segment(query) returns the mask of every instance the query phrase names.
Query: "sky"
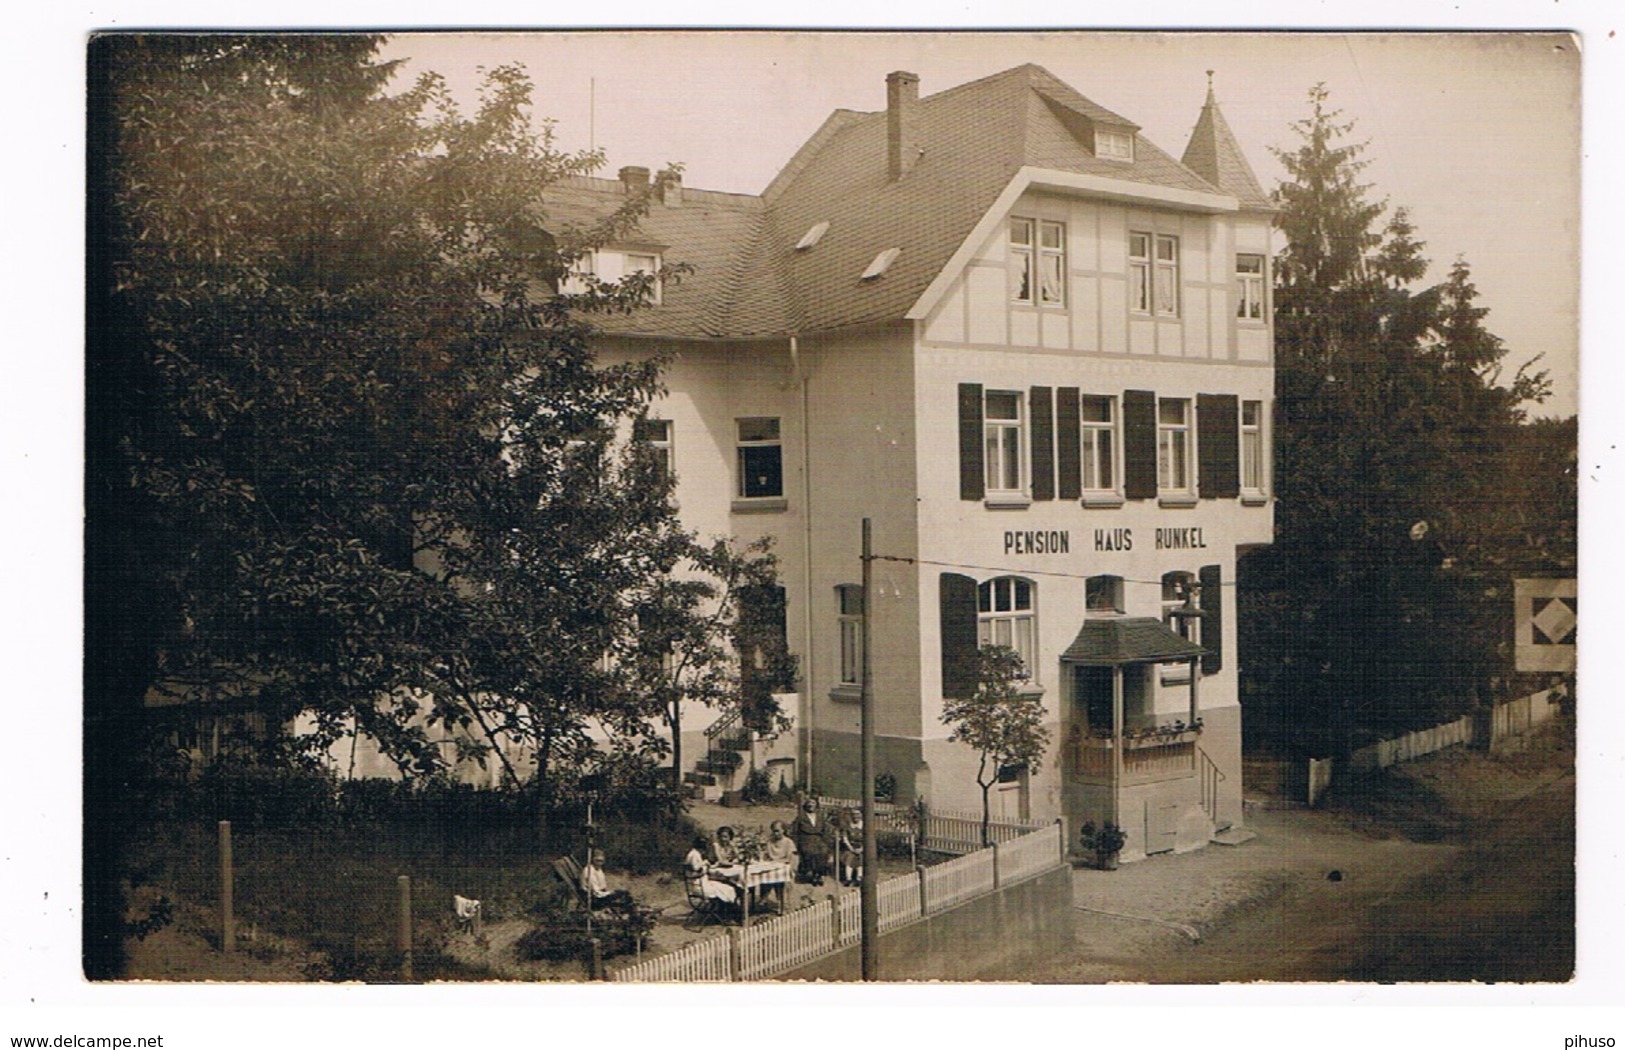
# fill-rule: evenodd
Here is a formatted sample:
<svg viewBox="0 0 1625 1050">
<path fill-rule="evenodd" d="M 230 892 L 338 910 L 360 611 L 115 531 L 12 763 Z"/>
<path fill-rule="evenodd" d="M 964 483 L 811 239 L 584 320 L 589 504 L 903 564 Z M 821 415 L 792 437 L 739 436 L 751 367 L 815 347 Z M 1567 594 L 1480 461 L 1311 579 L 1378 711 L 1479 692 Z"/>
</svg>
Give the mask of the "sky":
<svg viewBox="0 0 1625 1050">
<path fill-rule="evenodd" d="M 1180 156 L 1205 97 L 1208 69 L 1224 114 L 1266 191 L 1286 175 L 1271 149 L 1296 148 L 1292 123 L 1307 117 L 1309 87 L 1324 82 L 1332 104 L 1356 125 L 1349 139 L 1364 142 L 1371 198 L 1407 208 L 1432 260 L 1428 281 L 1441 281 L 1458 255 L 1470 263 L 1491 330 L 1506 340 L 1508 372 L 1539 354 L 1553 381 L 1553 396 L 1533 414 L 1565 416 L 1577 411 L 1580 255 L 1580 69 L 1578 40 L 1566 33 L 1389 33 L 959 32 L 600 32 L 401 34 L 389 41 L 384 57 L 407 59 L 402 76 L 437 71 L 469 107 L 476 103 L 481 68 L 520 62 L 535 82 L 535 114 L 553 121 L 558 146 L 567 150 L 602 147 L 608 176 L 622 166 L 681 163 L 689 186 L 757 194 L 834 109 L 884 109 L 886 73 L 902 68 L 919 74 L 924 96 L 1027 62 L 1040 64 L 1091 99 L 1141 125 L 1143 135 L 1174 156 Z"/>
</svg>

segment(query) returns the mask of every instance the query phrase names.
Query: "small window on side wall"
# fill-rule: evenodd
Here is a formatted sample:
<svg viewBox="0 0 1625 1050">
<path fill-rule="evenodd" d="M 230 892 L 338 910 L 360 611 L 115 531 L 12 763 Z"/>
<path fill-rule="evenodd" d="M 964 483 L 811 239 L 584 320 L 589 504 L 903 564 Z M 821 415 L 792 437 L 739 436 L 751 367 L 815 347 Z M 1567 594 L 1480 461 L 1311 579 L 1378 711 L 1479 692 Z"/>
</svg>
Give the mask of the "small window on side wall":
<svg viewBox="0 0 1625 1050">
<path fill-rule="evenodd" d="M 673 475 L 672 442 L 672 422 L 668 420 L 644 419 L 634 422 L 633 436 L 634 441 L 644 446 L 659 477 L 665 478 Z"/>
<path fill-rule="evenodd" d="M 737 419 L 738 437 L 738 483 L 737 496 L 742 499 L 778 499 L 784 497 L 781 441 L 779 419 L 774 416 Z"/>
<path fill-rule="evenodd" d="M 1237 254 L 1236 259 L 1236 317 L 1241 320 L 1261 323 L 1265 320 L 1264 285 L 1265 265 L 1264 255 L 1258 254 Z"/>
<path fill-rule="evenodd" d="M 1106 616 L 1121 615 L 1124 611 L 1123 578 L 1115 575 L 1097 575 L 1086 578 L 1085 597 L 1086 615 L 1095 616 Z"/>
<path fill-rule="evenodd" d="M 1263 401 L 1245 400 L 1240 403 L 1240 450 L 1241 488 L 1244 496 L 1260 497 L 1264 495 L 1266 474 L 1266 459 L 1263 418 Z"/>
<path fill-rule="evenodd" d="M 847 687 L 857 687 L 862 685 L 862 625 L 864 613 L 864 595 L 862 585 L 844 584 L 836 587 L 839 639 L 839 655 L 838 684 Z"/>
</svg>

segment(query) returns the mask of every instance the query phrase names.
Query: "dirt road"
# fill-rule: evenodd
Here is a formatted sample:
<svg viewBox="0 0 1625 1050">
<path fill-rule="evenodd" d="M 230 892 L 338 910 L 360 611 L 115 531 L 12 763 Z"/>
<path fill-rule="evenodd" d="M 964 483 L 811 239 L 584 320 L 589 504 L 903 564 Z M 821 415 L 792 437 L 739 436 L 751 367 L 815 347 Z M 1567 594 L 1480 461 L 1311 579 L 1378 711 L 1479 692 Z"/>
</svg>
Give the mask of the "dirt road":
<svg viewBox="0 0 1625 1050">
<path fill-rule="evenodd" d="M 1563 981 L 1572 974 L 1574 955 L 1574 791 L 1572 737 L 1559 730 L 1537 738 L 1521 751 L 1491 756 L 1457 749 L 1394 770 L 1323 811 L 1252 805 L 1246 825 L 1259 836 L 1246 844 L 1145 861 L 1114 872 L 1075 872 L 1076 952 L 1025 976 L 1031 981 L 1081 983 L 1116 981 L 1193 984 L 1229 981 Z"/>
</svg>

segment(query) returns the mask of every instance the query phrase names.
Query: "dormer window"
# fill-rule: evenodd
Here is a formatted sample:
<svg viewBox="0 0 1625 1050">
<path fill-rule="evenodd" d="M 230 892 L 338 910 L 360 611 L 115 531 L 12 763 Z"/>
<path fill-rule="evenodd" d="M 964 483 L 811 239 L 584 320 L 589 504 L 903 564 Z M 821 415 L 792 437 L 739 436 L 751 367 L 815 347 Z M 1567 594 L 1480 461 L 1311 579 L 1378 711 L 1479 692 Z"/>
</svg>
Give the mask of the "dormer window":
<svg viewBox="0 0 1625 1050">
<path fill-rule="evenodd" d="M 632 249 L 594 249 L 583 253 L 577 260 L 561 289 L 568 294 L 584 294 L 589 284 L 583 279 L 589 276 L 607 284 L 614 284 L 636 274 L 653 276 L 648 289 L 648 301 L 657 304 L 661 302 L 661 283 L 658 276 L 661 268 L 661 256 L 655 251 Z"/>
<path fill-rule="evenodd" d="M 651 279 L 648 290 L 648 301 L 658 305 L 661 301 L 661 283 L 658 277 L 660 266 L 660 260 L 658 255 L 648 253 L 628 252 L 622 256 L 622 278 L 637 274 L 648 275 Z"/>
<path fill-rule="evenodd" d="M 795 246 L 795 250 L 800 251 L 808 250 L 817 244 L 828 230 L 830 225 L 829 221 L 822 221 L 809 228 Z"/>
<path fill-rule="evenodd" d="M 1132 162 L 1134 158 L 1134 135 L 1127 131 L 1096 128 L 1094 133 L 1096 157 L 1123 162 Z"/>
</svg>

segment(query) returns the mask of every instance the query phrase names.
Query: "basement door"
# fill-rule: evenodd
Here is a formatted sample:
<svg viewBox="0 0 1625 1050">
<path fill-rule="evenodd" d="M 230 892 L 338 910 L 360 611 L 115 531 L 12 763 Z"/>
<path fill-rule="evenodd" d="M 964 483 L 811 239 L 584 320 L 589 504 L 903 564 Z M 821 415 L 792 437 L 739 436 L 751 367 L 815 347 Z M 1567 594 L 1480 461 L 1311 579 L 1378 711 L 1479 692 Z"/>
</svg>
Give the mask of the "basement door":
<svg viewBox="0 0 1625 1050">
<path fill-rule="evenodd" d="M 1148 855 L 1173 851 L 1176 845 L 1177 835 L 1178 803 L 1153 799 L 1145 802 L 1145 851 Z"/>
</svg>

